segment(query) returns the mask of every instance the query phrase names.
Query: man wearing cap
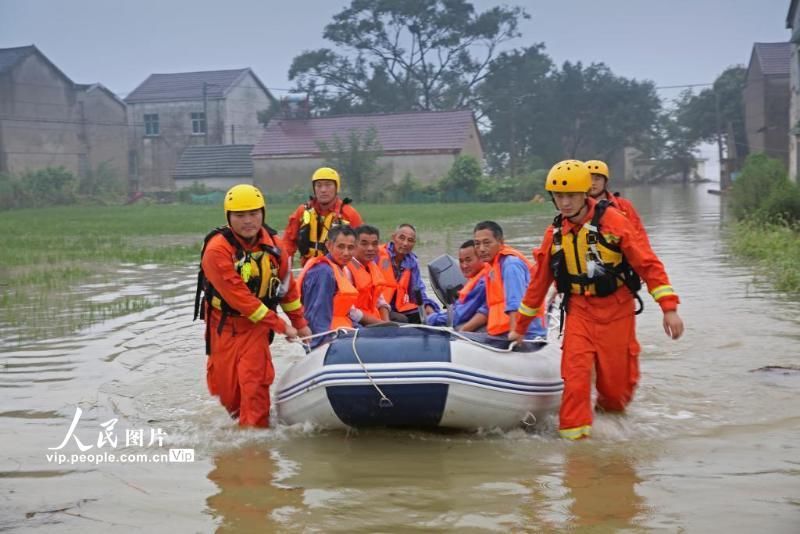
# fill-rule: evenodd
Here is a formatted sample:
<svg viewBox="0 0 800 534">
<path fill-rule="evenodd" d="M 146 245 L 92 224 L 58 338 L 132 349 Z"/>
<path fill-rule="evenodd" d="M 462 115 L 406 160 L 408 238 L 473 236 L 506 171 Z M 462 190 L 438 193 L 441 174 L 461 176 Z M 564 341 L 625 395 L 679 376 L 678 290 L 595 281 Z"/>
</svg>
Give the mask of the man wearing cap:
<svg viewBox="0 0 800 534">
<path fill-rule="evenodd" d="M 300 205 L 290 216 L 283 235 L 283 240 L 290 258 L 299 250 L 302 266 L 313 257 L 324 256 L 327 252 L 325 243 L 328 239 L 328 231 L 337 225 L 349 225 L 355 228 L 363 223 L 361 216 L 351 204 L 349 198 L 341 199 L 338 195 L 341 188 L 341 180 L 337 171 L 329 167 L 321 167 L 314 172 L 311 179 L 313 194 L 308 201 Z"/>
<path fill-rule="evenodd" d="M 311 334 L 304 316 L 298 288 L 292 276 L 290 258 L 276 232 L 265 224 L 265 201 L 260 191 L 252 185 L 242 184 L 232 187 L 224 197 L 224 209 L 227 225 L 214 230 L 206 236 L 202 252 L 195 307 L 195 319 L 199 316 L 206 321 L 207 384 L 211 394 L 219 397 L 221 403 L 240 426 L 269 427 L 270 396 L 269 388 L 275 376 L 269 345 L 275 331 L 290 339 Z M 289 317 L 291 326 L 277 315 L 278 304 Z"/>
</svg>

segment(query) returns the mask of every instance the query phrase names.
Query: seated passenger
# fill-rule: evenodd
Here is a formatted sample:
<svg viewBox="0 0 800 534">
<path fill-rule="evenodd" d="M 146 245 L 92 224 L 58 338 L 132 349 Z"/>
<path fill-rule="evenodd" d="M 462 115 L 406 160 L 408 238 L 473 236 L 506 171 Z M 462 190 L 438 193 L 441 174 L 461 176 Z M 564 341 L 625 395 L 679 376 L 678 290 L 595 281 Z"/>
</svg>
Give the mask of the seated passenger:
<svg viewBox="0 0 800 534">
<path fill-rule="evenodd" d="M 479 257 L 490 266 L 483 276 L 486 286 L 486 302 L 480 313 L 487 314 L 487 331 L 490 335 L 501 336 L 513 331 L 517 318 L 517 310 L 530 280 L 530 271 L 533 265 L 531 261 L 518 251 L 504 244 L 502 227 L 494 221 L 484 221 L 477 224 L 474 229 L 475 246 Z M 530 339 L 546 336 L 547 332 L 543 322 L 543 313 L 540 313 L 531 323 L 523 339 Z M 463 326 L 464 330 L 474 327 L 472 323 L 479 321 L 478 313 Z"/>
<path fill-rule="evenodd" d="M 422 308 L 425 314 L 429 314 L 439 311 L 438 303 L 427 297 L 424 284 L 421 277 L 417 256 L 412 251 L 416 242 L 416 230 L 411 224 L 405 223 L 398 226 L 392 236 L 391 241 L 381 247 L 379 251 L 378 264 L 386 280 L 395 282 L 394 285 L 388 286 L 383 290 L 384 297 L 391 306 L 391 319 L 398 322 L 418 324 L 422 322 Z"/>
<path fill-rule="evenodd" d="M 312 333 L 316 334 L 340 328 L 353 328 L 354 325 L 349 313 L 357 301 L 358 293 L 352 282 L 352 276 L 347 266 L 353 257 L 356 236 L 354 230 L 346 224 L 332 228 L 329 232 L 326 244 L 328 253 L 324 256 L 317 256 L 307 261 L 298 279 L 298 284 L 301 289 L 301 299 L 304 304 L 305 316 Z M 325 335 L 311 340 L 311 348 L 315 347 L 326 341 Z"/>
<path fill-rule="evenodd" d="M 393 285 L 394 281 L 387 282 L 384 277 L 376 262 L 378 255 L 380 234 L 377 228 L 367 225 L 362 225 L 355 228 L 356 240 L 355 256 L 348 265 L 349 270 L 353 276 L 353 282 L 359 294 L 351 314 L 351 318 L 362 325 L 366 325 L 389 321 L 391 308 L 383 296 L 383 291 L 387 285 Z"/>
<path fill-rule="evenodd" d="M 489 268 L 487 264 L 477 256 L 473 239 L 462 243 L 459 252 L 459 265 L 462 273 L 467 280 L 466 284 L 459 292 L 458 300 L 453 304 L 453 328 L 464 331 L 475 331 L 484 326 L 488 317 L 482 313 L 468 326 L 469 330 L 458 328 L 474 317 L 485 304 L 485 284 L 484 277 Z M 427 316 L 426 323 L 431 326 L 447 326 L 448 311 L 441 311 Z"/>
</svg>

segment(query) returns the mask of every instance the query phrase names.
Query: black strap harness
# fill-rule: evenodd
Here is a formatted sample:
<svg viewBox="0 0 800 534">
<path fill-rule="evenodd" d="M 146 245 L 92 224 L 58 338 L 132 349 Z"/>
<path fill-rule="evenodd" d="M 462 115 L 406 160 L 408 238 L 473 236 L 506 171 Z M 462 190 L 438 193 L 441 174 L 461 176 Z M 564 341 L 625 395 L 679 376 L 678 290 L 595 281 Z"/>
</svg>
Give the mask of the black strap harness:
<svg viewBox="0 0 800 534">
<path fill-rule="evenodd" d="M 573 241 L 575 260 L 579 273 L 575 274 L 569 273 L 566 264 L 561 232 L 563 217 L 560 213 L 553 220 L 553 245 L 557 248 L 557 252 L 551 255 L 550 264 L 556 284 L 557 291 L 563 295 L 561 305 L 561 328 L 563 328 L 564 316 L 567 312 L 573 284 L 579 286 L 580 292 L 585 293 L 593 284 L 596 296 L 602 297 L 612 295 L 619 287 L 618 280 L 629 290 L 638 303 L 636 315 L 640 314 L 644 308 L 643 302 L 638 293 L 642 286 L 641 279 L 623 256 L 619 265 L 603 262 L 597 249 L 598 244 L 612 251 L 622 253 L 619 245 L 608 242 L 599 230 L 602 218 L 611 203 L 605 199 L 597 202 L 591 222 L 587 227 L 587 239 L 588 251 L 586 261 L 593 263 L 594 272 L 588 273 L 581 272 L 579 255 L 576 237 Z"/>
<path fill-rule="evenodd" d="M 217 235 L 222 235 L 230 245 L 234 248 L 237 262 L 249 263 L 252 255 L 252 251 L 246 251 L 235 237 L 229 226 L 215 228 L 205 236 L 201 254 L 201 260 L 198 272 L 193 321 L 199 318 L 206 321 L 206 354 L 210 356 L 211 350 L 209 324 L 207 320 L 208 309 L 212 304 L 212 300 L 216 297 L 220 302 L 221 318 L 216 332 L 220 335 L 228 316 L 241 316 L 240 312 L 229 305 L 206 277 L 203 271 L 202 262 L 207 246 L 211 239 Z M 258 247 L 260 251 L 273 257 L 274 261 L 270 262 L 271 268 L 271 273 L 261 272 L 259 276 L 250 278 L 245 284 L 255 296 L 259 294 L 262 277 L 270 276 L 269 285 L 265 296 L 259 300 L 270 309 L 275 311 L 281 298 L 281 281 L 278 271 L 280 265 L 281 255 L 280 249 L 274 246 L 261 243 Z M 264 223 L 263 228 L 272 239 L 278 232 Z M 274 335 L 272 331 L 270 337 L 270 343 Z"/>
</svg>

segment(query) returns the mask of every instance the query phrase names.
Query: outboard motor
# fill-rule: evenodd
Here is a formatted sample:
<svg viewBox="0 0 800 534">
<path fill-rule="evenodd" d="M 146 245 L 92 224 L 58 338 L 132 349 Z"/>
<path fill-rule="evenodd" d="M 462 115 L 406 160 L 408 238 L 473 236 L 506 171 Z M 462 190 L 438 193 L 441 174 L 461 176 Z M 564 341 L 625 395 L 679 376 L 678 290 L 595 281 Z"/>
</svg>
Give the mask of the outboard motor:
<svg viewBox="0 0 800 534">
<path fill-rule="evenodd" d="M 435 293 L 438 298 L 448 309 L 452 308 L 452 304 L 457 300 L 459 291 L 467 282 L 460 269 L 458 260 L 452 256 L 444 254 L 436 258 L 428 264 L 428 268 L 431 284 Z"/>
</svg>

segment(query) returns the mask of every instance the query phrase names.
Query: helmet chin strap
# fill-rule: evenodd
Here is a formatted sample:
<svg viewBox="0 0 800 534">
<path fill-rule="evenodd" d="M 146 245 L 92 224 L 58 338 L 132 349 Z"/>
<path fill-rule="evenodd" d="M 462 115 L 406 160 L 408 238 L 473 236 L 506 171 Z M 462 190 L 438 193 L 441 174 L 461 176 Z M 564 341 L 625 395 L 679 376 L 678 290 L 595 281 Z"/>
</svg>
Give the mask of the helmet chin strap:
<svg viewBox="0 0 800 534">
<path fill-rule="evenodd" d="M 572 214 L 568 215 L 565 215 L 566 218 L 572 222 L 575 222 L 571 220 L 578 216 L 583 210 L 587 205 L 586 198 L 580 208 Z"/>
</svg>

